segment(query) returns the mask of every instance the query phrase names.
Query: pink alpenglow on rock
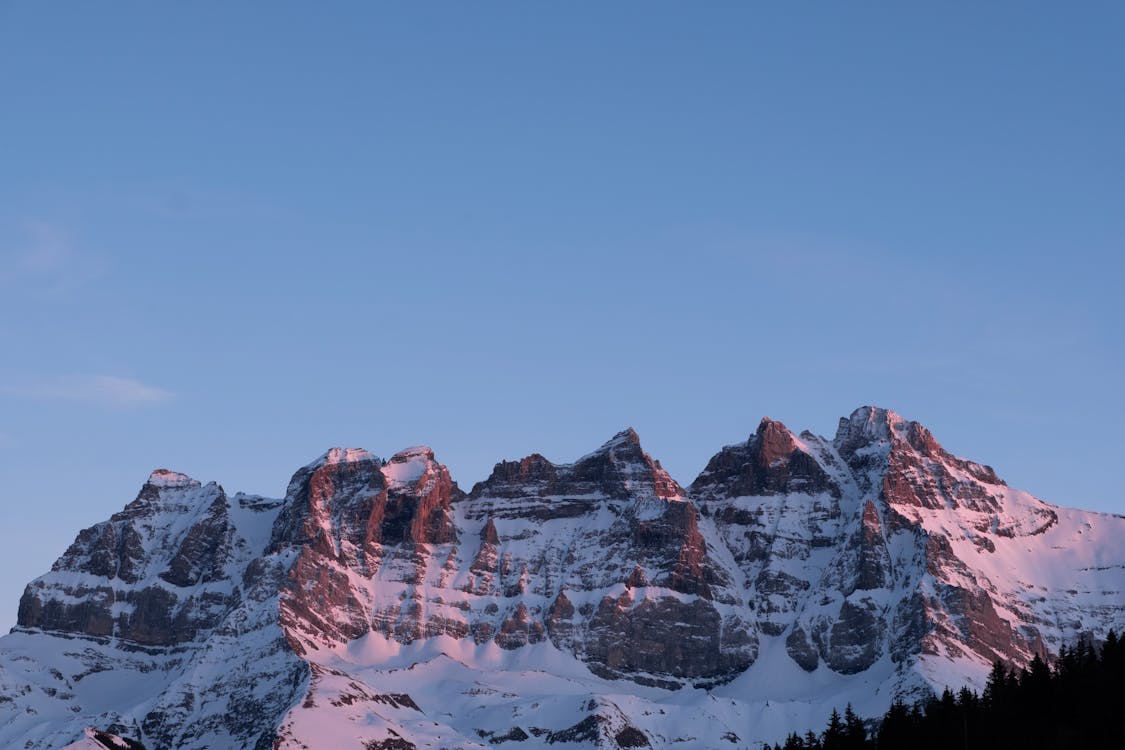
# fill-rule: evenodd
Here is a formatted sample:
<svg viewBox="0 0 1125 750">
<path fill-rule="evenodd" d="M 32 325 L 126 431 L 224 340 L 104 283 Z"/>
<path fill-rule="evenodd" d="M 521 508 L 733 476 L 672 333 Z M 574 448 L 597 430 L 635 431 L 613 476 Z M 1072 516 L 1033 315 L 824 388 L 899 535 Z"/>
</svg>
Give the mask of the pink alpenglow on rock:
<svg viewBox="0 0 1125 750">
<path fill-rule="evenodd" d="M 498 463 L 488 478 L 464 493 L 428 447 L 411 447 L 384 460 L 365 450 L 334 448 L 293 475 L 283 499 L 237 494 L 165 469 L 156 470 L 121 512 L 81 532 L 49 572 L 29 584 L 20 602 L 18 626 L 0 641 L 0 746 L 28 748 L 220 747 L 297 748 L 549 747 L 561 742 L 603 747 L 713 747 L 774 741 L 824 721 L 831 709 L 849 703 L 863 716 L 879 716 L 893 700 L 966 684 L 980 689 L 994 659 L 1016 666 L 1125 624 L 1125 518 L 1052 506 L 1004 484 L 990 467 L 949 454 L 926 428 L 885 409 L 864 406 L 842 420 L 832 439 L 794 431 L 766 417 L 746 441 L 720 449 L 686 490 L 668 475 L 629 428 L 571 463 L 555 463 L 538 454 Z"/>
</svg>

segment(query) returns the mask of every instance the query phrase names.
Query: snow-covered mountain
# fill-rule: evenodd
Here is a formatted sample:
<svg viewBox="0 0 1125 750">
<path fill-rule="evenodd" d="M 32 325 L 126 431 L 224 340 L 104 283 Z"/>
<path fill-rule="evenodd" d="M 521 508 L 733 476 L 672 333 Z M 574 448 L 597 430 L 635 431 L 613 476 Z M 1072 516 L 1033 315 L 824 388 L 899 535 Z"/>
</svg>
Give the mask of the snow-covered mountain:
<svg viewBox="0 0 1125 750">
<path fill-rule="evenodd" d="M 155 471 L 133 501 L 107 521 L 83 531 L 50 572 L 29 584 L 21 600 L 17 627 L 0 641 L 0 745 L 15 748 L 101 747 L 133 740 L 152 748 L 291 748 L 650 747 L 748 747 L 821 724 L 832 707 L 851 702 L 862 715 L 880 715 L 893 699 L 968 684 L 980 687 L 995 658 L 1015 665 L 1125 624 L 1125 518 L 1052 506 L 1005 485 L 989 467 L 950 455 L 924 427 L 883 409 L 864 407 L 850 414 L 831 441 L 765 418 L 747 441 L 720 450 L 688 489 L 678 486 L 628 429 L 572 464 L 556 464 L 537 454 L 500 464 L 466 495 L 427 447 L 408 448 L 385 461 L 361 449 L 334 449 L 295 473 L 282 500 L 238 494 L 166 470 Z"/>
</svg>

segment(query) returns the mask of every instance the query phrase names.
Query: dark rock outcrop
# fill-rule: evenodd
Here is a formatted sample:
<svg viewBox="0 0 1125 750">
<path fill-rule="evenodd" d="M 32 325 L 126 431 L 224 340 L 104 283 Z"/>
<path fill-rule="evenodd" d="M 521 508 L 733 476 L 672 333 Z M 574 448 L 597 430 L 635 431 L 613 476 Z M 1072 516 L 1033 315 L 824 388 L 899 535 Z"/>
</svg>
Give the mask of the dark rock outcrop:
<svg viewBox="0 0 1125 750">
<path fill-rule="evenodd" d="M 726 497 L 759 496 L 794 493 L 813 494 L 826 492 L 838 498 L 841 490 L 812 455 L 802 448 L 791 432 L 780 422 L 763 418 L 756 432 L 744 443 L 724 448 L 711 459 L 704 470 L 691 486 L 691 494 L 696 497 Z"/>
<path fill-rule="evenodd" d="M 721 615 L 710 600 L 733 606 L 742 603 L 729 574 L 701 529 L 699 510 L 659 465 L 642 450 L 635 431 L 625 429 L 596 451 L 571 464 L 555 465 L 538 455 L 498 465 L 489 479 L 477 485 L 461 505 L 466 516 L 483 522 L 481 534 L 485 539 L 474 559 L 468 592 L 543 596 L 553 603 L 542 617 L 552 643 L 585 659 L 596 671 L 646 682 L 674 685 L 702 680 L 723 681 L 745 668 L 757 655 L 757 637 L 742 618 Z M 499 630 L 497 638 L 508 644 L 520 628 L 518 623 L 482 623 L 472 626 L 481 633 Z M 648 593 L 634 605 L 619 609 L 625 589 L 645 589 Z M 578 610 L 570 600 L 577 592 L 601 604 Z M 683 639 L 689 636 L 700 649 L 684 649 Z M 488 567 L 496 559 L 495 573 Z"/>
<path fill-rule="evenodd" d="M 0 658 L 0 740 L 31 748 L 60 746 L 92 724 L 136 736 L 152 747 L 285 747 L 309 744 L 295 718 L 319 705 L 363 713 L 367 747 L 405 747 L 417 744 L 386 712 L 421 710 L 410 696 L 379 693 L 317 659 L 377 642 L 395 654 L 429 638 L 462 641 L 455 648 L 518 660 L 557 649 L 578 659 L 598 676 L 671 689 L 721 684 L 754 667 L 761 642 L 783 638 L 785 652 L 801 670 L 861 674 L 886 657 L 894 667 L 886 695 L 928 690 L 932 664 L 946 660 L 971 680 L 997 658 L 1018 667 L 1079 637 L 1096 637 L 1125 624 L 1124 559 L 1111 542 L 1125 537 L 1125 519 L 1054 508 L 1005 485 L 990 467 L 950 455 L 925 428 L 884 409 L 864 406 L 842 420 L 833 440 L 792 432 L 779 422 L 765 418 L 745 443 L 722 448 L 686 492 L 642 448 L 635 431 L 625 430 L 574 463 L 555 464 L 539 454 L 501 463 L 466 496 L 427 447 L 409 448 L 385 461 L 360 449 L 334 449 L 294 474 L 283 500 L 236 495 L 167 470 L 154 471 L 135 499 L 108 520 L 85 529 L 47 574 L 29 584 L 21 598 L 15 638 L 51 639 L 51 667 L 25 669 L 28 657 Z M 656 737 L 608 701 L 592 696 L 574 725 L 500 723 L 474 736 L 496 745 L 528 740 L 644 748 Z M 118 710 L 89 713 L 74 685 L 124 664 L 159 692 Z M 31 696 L 49 696 L 52 719 L 39 719 Z M 741 731 L 714 735 L 737 744 Z"/>
</svg>

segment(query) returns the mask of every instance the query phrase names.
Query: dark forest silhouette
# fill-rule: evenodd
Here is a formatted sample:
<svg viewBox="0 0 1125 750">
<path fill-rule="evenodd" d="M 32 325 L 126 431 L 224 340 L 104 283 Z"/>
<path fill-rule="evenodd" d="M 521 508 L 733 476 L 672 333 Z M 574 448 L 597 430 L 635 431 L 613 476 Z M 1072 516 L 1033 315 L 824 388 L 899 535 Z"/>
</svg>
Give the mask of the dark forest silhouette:
<svg viewBox="0 0 1125 750">
<path fill-rule="evenodd" d="M 872 732 L 855 714 L 849 704 L 842 716 L 834 711 L 823 733 L 791 734 L 784 743 L 774 744 L 771 750 L 855 750 L 875 748 L 882 750 L 991 750 L 997 748 L 1119 750 L 1125 747 L 1125 643 L 1112 630 L 1100 648 L 1081 643 L 1072 648 L 1063 648 L 1052 668 L 1037 655 L 1027 669 L 1009 670 L 1000 661 L 994 665 L 982 694 L 978 694 L 966 687 L 955 693 L 947 688 L 941 695 L 910 707 L 899 701 L 893 704 Z"/>
</svg>

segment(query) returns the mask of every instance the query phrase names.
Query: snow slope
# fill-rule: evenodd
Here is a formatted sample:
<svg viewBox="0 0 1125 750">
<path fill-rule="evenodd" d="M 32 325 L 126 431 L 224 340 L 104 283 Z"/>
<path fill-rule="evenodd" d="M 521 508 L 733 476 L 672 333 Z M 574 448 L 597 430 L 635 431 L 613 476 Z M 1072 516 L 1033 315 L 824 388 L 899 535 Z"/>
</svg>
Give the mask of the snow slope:
<svg viewBox="0 0 1125 750">
<path fill-rule="evenodd" d="M 295 473 L 284 499 L 236 495 L 167 470 L 155 471 L 134 501 L 109 520 L 81 532 L 50 572 L 28 585 L 14 632 L 0 639 L 0 746 L 29 748 L 96 747 L 92 728 L 156 748 L 481 747 L 753 747 L 823 723 L 831 709 L 850 702 L 862 716 L 879 716 L 893 699 L 969 684 L 979 688 L 995 658 L 1018 666 L 1083 637 L 1099 637 L 1125 623 L 1125 518 L 1051 506 L 1000 481 L 989 467 L 948 454 L 925 428 L 886 410 L 865 406 L 843 419 L 833 439 L 792 431 L 769 418 L 744 442 L 720 450 L 688 490 L 676 485 L 628 429 L 571 464 L 554 464 L 538 454 L 497 464 L 492 476 L 465 494 L 427 447 L 409 448 L 385 460 L 359 449 L 333 449 Z"/>
</svg>

